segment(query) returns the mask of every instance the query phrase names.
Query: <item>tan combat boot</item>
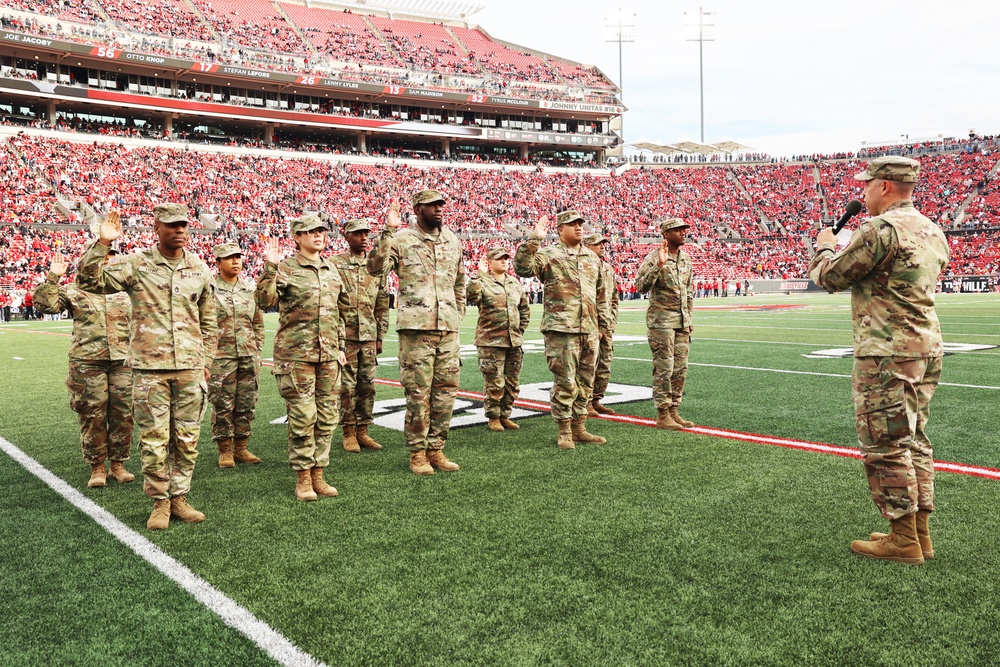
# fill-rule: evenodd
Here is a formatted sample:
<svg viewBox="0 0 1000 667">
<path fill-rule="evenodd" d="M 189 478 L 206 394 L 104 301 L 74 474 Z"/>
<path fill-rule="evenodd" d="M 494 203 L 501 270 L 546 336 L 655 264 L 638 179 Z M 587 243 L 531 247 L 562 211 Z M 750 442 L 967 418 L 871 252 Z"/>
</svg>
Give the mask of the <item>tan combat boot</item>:
<svg viewBox="0 0 1000 667">
<path fill-rule="evenodd" d="M 671 406 L 668 410 L 668 412 L 673 421 L 679 425 L 684 428 L 689 428 L 696 425 L 695 423 L 688 420 L 686 420 L 679 416 L 678 411 L 678 406 Z"/>
<path fill-rule="evenodd" d="M 521 427 L 519 425 L 507 417 L 500 417 L 500 423 L 502 427 L 506 430 L 517 430 Z"/>
<path fill-rule="evenodd" d="M 460 466 L 446 457 L 441 449 L 428 449 L 426 453 L 427 459 L 429 463 L 435 470 L 448 472 L 460 470 Z"/>
<path fill-rule="evenodd" d="M 488 425 L 488 429 L 492 431 L 501 432 L 505 430 L 499 418 L 489 418 Z"/>
<path fill-rule="evenodd" d="M 916 514 L 916 530 L 918 539 L 924 559 L 934 559 L 934 553 L 929 531 L 928 521 L 931 512 L 928 510 L 919 510 Z M 870 535 L 870 541 L 876 541 L 884 538 L 888 534 L 875 532 Z"/>
<path fill-rule="evenodd" d="M 217 445 L 219 453 L 218 464 L 220 468 L 234 468 L 236 464 L 235 463 L 232 450 L 233 444 L 233 440 L 230 438 L 225 438 L 217 441 Z"/>
<path fill-rule="evenodd" d="M 860 555 L 870 558 L 891 560 L 909 564 L 922 564 L 924 560 L 917 536 L 915 515 L 911 514 L 891 522 L 892 528 L 891 533 L 878 540 L 872 541 L 866 541 L 856 540 L 851 543 L 851 550 Z"/>
<path fill-rule="evenodd" d="M 261 463 L 261 459 L 247 449 L 249 436 L 241 436 L 234 439 L 234 450 L 233 457 L 236 463 L 253 464 Z"/>
<path fill-rule="evenodd" d="M 655 428 L 659 429 L 674 430 L 681 430 L 684 428 L 681 425 L 675 422 L 669 413 L 669 407 L 662 407 L 658 409 L 658 414 Z"/>
<path fill-rule="evenodd" d="M 297 483 L 295 489 L 295 498 L 300 501 L 315 501 L 319 498 L 313 488 L 312 480 L 310 470 L 297 470 Z"/>
<path fill-rule="evenodd" d="M 205 520 L 205 514 L 195 509 L 188 504 L 186 500 L 186 494 L 176 496 L 171 499 L 170 511 L 171 515 L 186 523 L 198 523 Z"/>
<path fill-rule="evenodd" d="M 120 483 L 128 483 L 135 480 L 135 476 L 126 469 L 121 461 L 112 461 L 109 470 L 108 476 Z"/>
<path fill-rule="evenodd" d="M 571 425 L 570 420 L 557 420 L 558 434 L 557 444 L 560 449 L 575 449 L 575 445 L 573 441 Z"/>
<path fill-rule="evenodd" d="M 587 404 L 587 411 L 588 417 L 596 417 L 600 414 L 597 410 L 595 406 L 593 400 Z"/>
<path fill-rule="evenodd" d="M 167 528 L 169 524 L 169 520 L 171 512 L 171 501 L 168 499 L 156 499 L 154 502 L 154 508 L 147 522 L 147 530 L 162 530 Z"/>
<path fill-rule="evenodd" d="M 368 435 L 369 424 L 359 424 L 356 428 L 356 434 L 357 440 L 362 448 L 374 450 L 382 450 L 383 446 Z"/>
<path fill-rule="evenodd" d="M 605 415 L 616 414 L 614 410 L 607 407 L 600 403 L 600 399 L 596 399 L 591 401 L 591 406 L 594 411 L 600 415 Z"/>
<path fill-rule="evenodd" d="M 336 497 L 338 493 L 337 489 L 324 481 L 322 476 L 323 468 L 315 467 L 310 470 L 311 477 L 312 489 L 318 496 L 329 497 Z"/>
<path fill-rule="evenodd" d="M 434 475 L 434 470 L 428 460 L 427 453 L 423 450 L 418 450 L 410 453 L 410 468 L 413 473 L 419 475 Z"/>
<path fill-rule="evenodd" d="M 578 417 L 571 420 L 571 430 L 573 442 L 580 443 L 604 444 L 607 442 L 605 438 L 587 432 L 585 424 L 588 417 Z"/>
<path fill-rule="evenodd" d="M 100 488 L 106 486 L 107 473 L 104 462 L 91 465 L 92 469 L 91 475 L 87 484 L 88 488 Z"/>
<path fill-rule="evenodd" d="M 350 453 L 360 453 L 361 450 L 356 435 L 356 427 L 352 424 L 343 424 L 343 450 Z"/>
</svg>

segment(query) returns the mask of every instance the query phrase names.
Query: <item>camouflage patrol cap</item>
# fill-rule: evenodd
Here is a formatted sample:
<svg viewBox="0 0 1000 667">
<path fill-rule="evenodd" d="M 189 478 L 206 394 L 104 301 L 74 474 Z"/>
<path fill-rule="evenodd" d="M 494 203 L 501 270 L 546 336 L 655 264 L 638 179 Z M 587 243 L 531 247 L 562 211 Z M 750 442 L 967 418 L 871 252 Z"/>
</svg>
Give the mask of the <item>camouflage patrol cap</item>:
<svg viewBox="0 0 1000 667">
<path fill-rule="evenodd" d="M 158 204 L 153 207 L 154 222 L 165 223 L 188 222 L 188 217 L 189 209 L 185 204 L 165 202 Z"/>
<path fill-rule="evenodd" d="M 426 189 L 412 195 L 412 205 L 428 204 L 438 202 L 445 203 L 447 200 L 438 190 Z"/>
<path fill-rule="evenodd" d="M 352 219 L 345 222 L 342 228 L 342 234 L 346 236 L 349 233 L 360 231 L 370 231 L 370 226 L 364 219 Z"/>
<path fill-rule="evenodd" d="M 487 253 L 487 257 L 491 260 L 495 260 L 505 258 L 509 258 L 510 256 L 509 252 L 502 247 L 497 246 L 489 249 Z"/>
<path fill-rule="evenodd" d="M 310 213 L 291 220 L 289 224 L 290 232 L 295 235 L 300 232 L 304 232 L 319 228 L 329 230 L 328 224 L 321 219 L 317 214 Z"/>
<path fill-rule="evenodd" d="M 594 232 L 587 235 L 583 240 L 584 244 L 589 246 L 593 245 L 597 245 L 603 242 L 610 241 L 609 237 L 606 236 L 599 232 Z"/>
<path fill-rule="evenodd" d="M 557 227 L 559 226 L 577 221 L 585 222 L 585 218 L 578 211 L 570 209 L 558 213 L 556 217 Z"/>
<path fill-rule="evenodd" d="M 243 253 L 240 247 L 234 243 L 225 243 L 214 246 L 212 252 L 215 257 L 219 259 L 231 257 L 237 255 L 242 256 Z"/>
<path fill-rule="evenodd" d="M 870 161 L 866 170 L 855 175 L 853 179 L 864 181 L 879 179 L 910 183 L 916 183 L 921 163 L 915 160 L 899 156 L 883 156 Z"/>
<path fill-rule="evenodd" d="M 690 228 L 689 224 L 684 222 L 681 218 L 669 218 L 658 221 L 658 225 L 662 235 L 663 234 L 672 229 L 685 228 Z"/>
</svg>

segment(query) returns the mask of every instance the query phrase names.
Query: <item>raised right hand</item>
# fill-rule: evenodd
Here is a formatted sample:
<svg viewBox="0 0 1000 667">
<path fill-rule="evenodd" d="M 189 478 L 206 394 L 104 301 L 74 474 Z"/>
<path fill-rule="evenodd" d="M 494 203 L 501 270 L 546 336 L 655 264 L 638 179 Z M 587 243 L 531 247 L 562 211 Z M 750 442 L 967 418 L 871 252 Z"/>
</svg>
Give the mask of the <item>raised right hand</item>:
<svg viewBox="0 0 1000 667">
<path fill-rule="evenodd" d="M 265 257 L 267 261 L 276 264 L 280 263 L 283 258 L 284 253 L 280 250 L 279 240 L 276 238 L 272 238 L 267 241 L 265 248 Z"/>
<path fill-rule="evenodd" d="M 538 239 L 544 239 L 548 232 L 549 220 L 547 216 L 542 216 L 536 224 L 533 230 L 533 236 Z"/>
<path fill-rule="evenodd" d="M 393 200 L 390 205 L 390 209 L 386 221 L 386 228 L 398 229 L 401 226 L 402 222 L 400 211 L 400 205 L 398 201 Z"/>
<path fill-rule="evenodd" d="M 478 263 L 478 268 L 480 272 L 484 273 L 488 273 L 490 268 L 488 256 L 484 254 L 480 259 Z"/>
<path fill-rule="evenodd" d="M 99 231 L 99 241 L 104 245 L 108 246 L 122 234 L 122 225 L 118 211 L 112 210 L 107 213 Z"/>
<path fill-rule="evenodd" d="M 68 263 L 64 261 L 63 257 L 57 253 L 52 260 L 49 271 L 59 277 L 64 276 L 68 269 Z"/>
</svg>

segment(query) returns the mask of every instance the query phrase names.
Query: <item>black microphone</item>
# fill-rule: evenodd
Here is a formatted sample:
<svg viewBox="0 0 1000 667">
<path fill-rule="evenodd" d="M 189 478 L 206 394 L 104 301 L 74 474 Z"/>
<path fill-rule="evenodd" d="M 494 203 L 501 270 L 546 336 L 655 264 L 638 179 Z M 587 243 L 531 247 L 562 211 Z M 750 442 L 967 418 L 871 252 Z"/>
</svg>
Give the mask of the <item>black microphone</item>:
<svg viewBox="0 0 1000 667">
<path fill-rule="evenodd" d="M 850 201 L 847 205 L 844 213 L 838 221 L 833 226 L 832 230 L 834 234 L 838 234 L 847 222 L 856 215 L 861 212 L 863 205 L 861 201 L 855 199 Z"/>
</svg>

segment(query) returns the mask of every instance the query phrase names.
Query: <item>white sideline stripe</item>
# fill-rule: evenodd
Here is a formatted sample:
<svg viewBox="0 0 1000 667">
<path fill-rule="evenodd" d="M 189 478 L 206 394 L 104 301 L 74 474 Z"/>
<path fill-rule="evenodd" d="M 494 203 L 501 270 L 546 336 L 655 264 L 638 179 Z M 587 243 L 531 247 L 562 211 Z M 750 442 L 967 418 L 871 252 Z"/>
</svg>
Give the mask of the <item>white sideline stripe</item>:
<svg viewBox="0 0 1000 667">
<path fill-rule="evenodd" d="M 729 369 L 779 373 L 840 378 L 851 378 L 851 376 L 846 374 L 839 374 L 766 368 L 746 367 L 740 366 L 689 362 L 689 366 L 707 367 Z M 991 390 L 1000 390 L 1000 386 L 989 386 L 955 383 L 938 382 L 938 386 L 944 386 Z M 616 357 L 617 359 L 640 362 L 652 363 L 651 359 L 623 357 Z"/>
<path fill-rule="evenodd" d="M 226 624 L 244 635 L 280 664 L 290 667 L 325 667 L 325 665 L 297 647 L 280 633 L 258 619 L 249 611 L 231 599 L 151 542 L 47 469 L 19 448 L 0 436 L 0 449 L 55 491 L 72 505 L 89 517 L 150 564 L 193 596 L 196 600 L 218 616 Z"/>
</svg>

